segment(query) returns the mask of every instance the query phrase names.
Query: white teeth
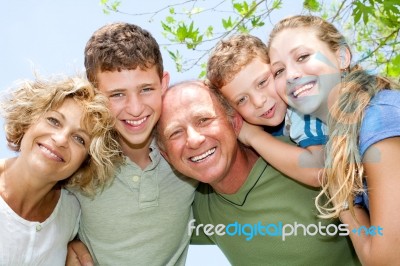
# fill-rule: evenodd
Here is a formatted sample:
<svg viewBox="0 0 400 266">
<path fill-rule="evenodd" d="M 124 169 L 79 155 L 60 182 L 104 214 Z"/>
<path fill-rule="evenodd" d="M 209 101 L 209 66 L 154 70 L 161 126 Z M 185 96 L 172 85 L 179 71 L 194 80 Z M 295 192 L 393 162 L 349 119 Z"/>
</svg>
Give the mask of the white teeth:
<svg viewBox="0 0 400 266">
<path fill-rule="evenodd" d="M 41 145 L 38 146 L 41 148 L 42 152 L 43 151 L 50 156 L 60 161 L 62 161 L 62 159 L 55 154 L 45 147 Z"/>
<path fill-rule="evenodd" d="M 138 126 L 140 125 L 147 120 L 147 116 L 145 117 L 140 120 L 125 120 L 126 122 L 127 123 L 134 126 Z"/>
<path fill-rule="evenodd" d="M 202 160 L 215 152 L 216 148 L 213 148 L 204 153 L 200 155 L 193 157 L 190 158 L 190 160 L 194 162 L 198 162 L 198 161 Z"/>
<path fill-rule="evenodd" d="M 268 111 L 264 114 L 267 115 L 272 111 L 272 106 L 269 110 L 268 108 Z"/>
<path fill-rule="evenodd" d="M 306 91 L 312 88 L 313 87 L 313 83 L 309 83 L 299 88 L 293 92 L 294 97 L 296 97 L 305 91 Z"/>
</svg>

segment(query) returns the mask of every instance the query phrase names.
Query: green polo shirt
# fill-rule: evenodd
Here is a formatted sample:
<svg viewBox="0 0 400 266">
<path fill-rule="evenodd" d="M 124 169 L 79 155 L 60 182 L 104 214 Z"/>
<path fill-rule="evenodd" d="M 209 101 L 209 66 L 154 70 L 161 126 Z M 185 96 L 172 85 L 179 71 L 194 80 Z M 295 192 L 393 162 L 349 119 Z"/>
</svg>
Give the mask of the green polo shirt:
<svg viewBox="0 0 400 266">
<path fill-rule="evenodd" d="M 126 163 L 120 170 L 112 185 L 92 199 L 86 197 L 76 193 L 81 205 L 82 212 L 79 232 L 79 236 L 89 249 L 97 265 L 185 265 L 190 236 L 187 234 L 188 222 L 193 217 L 191 207 L 197 182 L 178 173 L 163 159 L 154 141 L 150 146 L 151 150 L 149 154 L 152 162 L 143 170 L 127 158 Z"/>
<path fill-rule="evenodd" d="M 194 215 L 197 225 L 202 224 L 221 225 L 214 229 L 207 228 L 209 239 L 199 230 L 200 236 L 194 229 L 191 243 L 204 244 L 210 241 L 218 245 L 232 265 L 360 265 L 349 238 L 345 236 L 339 236 L 338 220 L 333 221 L 318 219 L 314 201 L 318 193 L 318 189 L 311 188 L 300 184 L 279 172 L 260 158 L 254 166 L 246 181 L 237 193 L 229 195 L 216 193 L 208 184 L 201 184 L 196 192 L 194 206 Z M 328 233 L 333 234 L 337 229 L 337 234 L 330 237 L 322 227 L 329 226 Z M 319 223 L 325 236 L 317 232 Z M 297 235 L 294 233 L 297 226 Z M 289 230 L 293 230 L 291 236 Z M 225 225 L 225 235 L 223 229 Z M 282 232 L 286 232 L 285 236 Z"/>
</svg>

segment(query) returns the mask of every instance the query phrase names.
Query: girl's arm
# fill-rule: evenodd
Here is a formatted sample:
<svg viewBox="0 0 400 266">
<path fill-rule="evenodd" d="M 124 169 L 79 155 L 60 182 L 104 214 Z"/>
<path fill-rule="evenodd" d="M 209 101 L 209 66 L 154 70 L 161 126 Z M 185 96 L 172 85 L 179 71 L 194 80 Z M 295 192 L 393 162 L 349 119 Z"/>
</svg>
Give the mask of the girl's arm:
<svg viewBox="0 0 400 266">
<path fill-rule="evenodd" d="M 375 226 L 370 232 L 374 231 L 378 233 L 374 235 L 368 234 L 364 234 L 360 236 L 358 234 L 350 233 L 350 237 L 359 258 L 363 265 L 397 265 L 400 261 L 400 232 L 399 228 L 400 224 L 400 164 L 399 160 L 400 156 L 400 137 L 393 137 L 381 141 L 369 147 L 364 156 L 364 167 L 366 175 L 368 189 L 370 209 L 370 218 L 361 210 L 357 208 L 355 214 L 359 223 L 356 222 L 348 210 L 341 213 L 340 217 L 343 223 L 350 224 L 349 229 L 358 228 L 363 225 L 368 228 Z M 381 234 L 376 230 L 380 230 Z"/>
<path fill-rule="evenodd" d="M 303 148 L 284 142 L 264 131 L 261 127 L 249 124 L 244 121 L 239 136 L 239 140 L 244 144 L 250 146 L 269 163 L 281 172 L 294 179 L 300 182 L 315 187 L 320 187 L 319 176 L 324 165 L 323 145 L 316 145 Z"/>
</svg>

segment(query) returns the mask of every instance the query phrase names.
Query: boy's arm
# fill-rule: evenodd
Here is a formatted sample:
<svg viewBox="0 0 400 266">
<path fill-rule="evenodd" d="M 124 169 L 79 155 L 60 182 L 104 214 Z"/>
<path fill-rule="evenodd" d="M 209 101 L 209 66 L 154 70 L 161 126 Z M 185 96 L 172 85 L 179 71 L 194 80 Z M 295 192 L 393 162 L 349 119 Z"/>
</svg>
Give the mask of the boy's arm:
<svg viewBox="0 0 400 266">
<path fill-rule="evenodd" d="M 91 256 L 89 251 L 83 242 L 82 242 L 78 239 L 76 239 L 69 242 L 68 247 L 67 257 L 66 264 L 68 266 L 90 266 L 94 265 L 94 263 Z"/>
<path fill-rule="evenodd" d="M 277 169 L 288 176 L 304 184 L 316 187 L 320 187 L 319 176 L 324 166 L 324 145 L 315 145 L 304 148 L 286 143 L 264 131 L 261 127 L 249 124 L 244 121 L 239 136 L 239 140 L 244 144 L 250 146 L 264 158 L 269 163 Z"/>
</svg>

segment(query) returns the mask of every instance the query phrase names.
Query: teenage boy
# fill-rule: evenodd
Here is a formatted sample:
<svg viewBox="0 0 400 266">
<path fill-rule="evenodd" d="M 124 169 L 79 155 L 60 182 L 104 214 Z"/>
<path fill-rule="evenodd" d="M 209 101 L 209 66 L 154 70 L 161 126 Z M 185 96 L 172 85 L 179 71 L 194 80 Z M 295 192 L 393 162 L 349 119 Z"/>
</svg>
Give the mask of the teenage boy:
<svg viewBox="0 0 400 266">
<path fill-rule="evenodd" d="M 169 83 L 169 74 L 163 70 L 163 61 L 158 44 L 150 33 L 136 25 L 125 23 L 114 23 L 99 28 L 90 38 L 85 49 L 85 65 L 88 79 L 110 100 L 110 108 L 116 119 L 115 128 L 119 135 L 119 142 L 126 161 L 110 186 L 97 194 L 93 199 L 77 193 L 82 209 L 79 233 L 80 240 L 87 246 L 95 263 L 103 265 L 184 265 L 190 238 L 188 234 L 188 222 L 192 217 L 191 205 L 197 183 L 175 172 L 161 155 L 153 137 L 153 129 L 160 116 L 162 102 L 161 97 Z"/>
</svg>

